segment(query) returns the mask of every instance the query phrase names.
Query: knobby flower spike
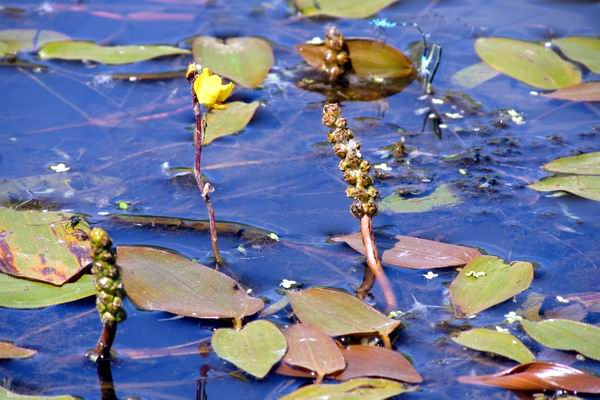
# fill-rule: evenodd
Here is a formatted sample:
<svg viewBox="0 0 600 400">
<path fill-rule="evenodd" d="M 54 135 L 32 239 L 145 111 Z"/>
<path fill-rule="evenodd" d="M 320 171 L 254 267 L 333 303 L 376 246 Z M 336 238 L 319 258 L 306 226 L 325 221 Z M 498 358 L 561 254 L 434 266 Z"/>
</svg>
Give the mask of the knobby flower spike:
<svg viewBox="0 0 600 400">
<path fill-rule="evenodd" d="M 375 278 L 381 284 L 389 308 L 395 308 L 396 302 L 392 289 L 380 263 L 375 244 L 372 223 L 372 218 L 378 211 L 376 200 L 378 194 L 369 175 L 370 166 L 368 161 L 364 160 L 360 151 L 360 143 L 355 139 L 352 131 L 348 128 L 346 119 L 341 116 L 341 109 L 337 103 L 324 105 L 322 123 L 331 130 L 328 134 L 328 140 L 333 146 L 334 153 L 341 159 L 339 166 L 344 175 L 344 179 L 348 184 L 346 195 L 354 200 L 350 208 L 353 215 L 360 219 L 361 235 L 368 267 L 365 271 L 363 281 L 357 291 L 357 295 L 361 298 L 365 297 L 373 286 Z"/>
<path fill-rule="evenodd" d="M 323 70 L 327 75 L 330 81 L 334 81 L 345 73 L 345 65 L 349 60 L 349 55 L 347 51 L 343 36 L 339 30 L 335 27 L 331 26 L 326 29 L 325 40 L 325 45 L 327 49 L 324 54 L 324 59 Z"/>
<path fill-rule="evenodd" d="M 196 77 L 193 83 L 193 90 L 199 104 L 206 106 L 208 108 L 222 109 L 227 108 L 223 103 L 230 95 L 235 85 L 231 82 L 226 85 L 222 85 L 222 79 L 219 75 L 215 75 L 207 68 L 203 68 L 202 72 Z"/>
</svg>

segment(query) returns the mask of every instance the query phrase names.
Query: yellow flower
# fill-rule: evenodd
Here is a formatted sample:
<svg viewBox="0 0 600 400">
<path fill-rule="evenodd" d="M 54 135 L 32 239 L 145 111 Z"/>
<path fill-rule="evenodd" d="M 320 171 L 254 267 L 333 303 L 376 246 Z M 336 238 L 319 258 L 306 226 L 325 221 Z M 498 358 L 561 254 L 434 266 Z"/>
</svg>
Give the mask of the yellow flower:
<svg viewBox="0 0 600 400">
<path fill-rule="evenodd" d="M 208 68 L 203 68 L 202 72 L 196 78 L 193 85 L 193 88 L 199 103 L 204 105 L 209 108 L 222 109 L 227 108 L 223 103 L 230 95 L 234 87 L 234 83 L 229 83 L 226 85 L 222 85 L 222 78 L 218 75 L 213 75 Z"/>
</svg>

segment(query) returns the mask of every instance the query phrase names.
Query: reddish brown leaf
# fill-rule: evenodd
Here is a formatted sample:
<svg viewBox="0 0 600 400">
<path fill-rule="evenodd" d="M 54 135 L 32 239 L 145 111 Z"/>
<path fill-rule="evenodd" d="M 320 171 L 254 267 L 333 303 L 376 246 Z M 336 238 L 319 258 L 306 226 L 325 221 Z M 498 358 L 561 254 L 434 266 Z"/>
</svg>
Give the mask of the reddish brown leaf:
<svg viewBox="0 0 600 400">
<path fill-rule="evenodd" d="M 9 342 L 0 341 L 0 359 L 18 359 L 27 358 L 31 357 L 38 352 L 35 350 L 19 347 Z"/>
<path fill-rule="evenodd" d="M 583 304 L 587 307 L 589 311 L 594 312 L 600 312 L 600 292 L 589 292 L 585 293 L 579 293 L 573 294 L 566 296 L 562 296 L 566 299 L 571 301 L 575 301 Z"/>
<path fill-rule="evenodd" d="M 586 82 L 560 89 L 550 93 L 544 94 L 543 96 L 556 99 L 575 101 L 594 102 L 600 101 L 600 82 Z"/>
<path fill-rule="evenodd" d="M 329 374 L 342 370 L 346 364 L 341 352 L 333 340 L 327 335 L 318 329 L 313 327 L 302 324 L 295 324 L 286 330 L 285 335 L 288 345 L 288 350 L 284 358 L 285 362 L 290 365 L 304 368 L 316 372 L 318 377 L 322 377 Z"/>
<path fill-rule="evenodd" d="M 419 373 L 416 371 L 409 361 L 404 358 L 400 353 L 382 347 L 357 345 L 351 345 L 341 351 L 346 361 L 346 369 L 334 377 L 339 380 L 347 380 L 359 377 L 376 377 L 385 378 L 412 383 L 419 383 L 423 380 Z"/>
<path fill-rule="evenodd" d="M 316 378 L 316 373 L 302 368 L 293 367 L 289 365 L 284 362 L 281 362 L 274 372 L 280 375 L 295 377 L 304 378 Z"/>
<path fill-rule="evenodd" d="M 579 370 L 560 364 L 545 362 L 531 362 L 533 363 L 522 364 L 512 368 L 491 375 L 469 376 L 462 376 L 457 379 L 462 383 L 494 386 L 512 390 L 522 390 L 526 391 L 543 390 L 566 390 L 578 392 L 600 394 L 600 378 L 585 373 Z"/>
</svg>

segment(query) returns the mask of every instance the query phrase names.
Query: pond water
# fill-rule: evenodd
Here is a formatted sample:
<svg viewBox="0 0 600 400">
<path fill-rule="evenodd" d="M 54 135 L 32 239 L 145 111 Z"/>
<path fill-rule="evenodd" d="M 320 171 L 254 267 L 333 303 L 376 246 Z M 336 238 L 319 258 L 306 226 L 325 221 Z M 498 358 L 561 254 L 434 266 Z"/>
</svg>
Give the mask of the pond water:
<svg viewBox="0 0 600 400">
<path fill-rule="evenodd" d="M 344 113 L 362 145 L 362 155 L 373 163 L 386 163 L 392 170 L 380 172 L 375 182 L 383 197 L 404 186 L 426 194 L 445 183 L 462 199 L 460 204 L 423 213 L 380 213 L 374 220 L 381 249 L 391 247 L 394 235 L 400 234 L 472 246 L 509 261 L 519 260 L 535 262 L 535 278 L 529 290 L 471 319 L 456 319 L 448 306 L 447 287 L 457 274 L 453 268 L 435 271 L 440 275 L 428 281 L 422 271 L 385 267 L 402 311 L 409 311 L 404 328 L 394 336 L 394 348 L 409 357 L 424 379 L 419 391 L 403 395 L 404 399 L 515 398 L 510 391 L 457 384 L 457 375 L 493 373 L 515 363 L 463 349 L 449 340 L 449 332 L 459 327 L 499 325 L 509 311 L 517 310 L 530 292 L 547 295 L 546 309 L 557 306 L 556 295 L 597 291 L 600 284 L 600 204 L 570 195 L 553 198 L 525 187 L 547 174 L 540 165 L 559 157 L 600 150 L 600 110 L 597 103 L 572 103 L 531 95 L 531 87 L 503 75 L 465 92 L 450 81 L 455 71 L 479 61 L 472 45 L 477 36 L 490 35 L 542 41 L 553 37 L 597 34 L 600 8 L 596 1 L 423 1 L 405 0 L 384 9 L 377 16 L 398 22 L 417 22 L 445 51 L 434 85 L 438 96 L 464 92 L 481 105 L 461 119 L 448 119 L 439 139 L 415 112 L 425 106 L 417 81 L 391 98 L 369 102 L 343 102 Z M 276 61 L 265 84 L 260 89 L 237 89 L 232 100 L 259 101 L 263 104 L 243 134 L 218 139 L 203 150 L 204 172 L 217 189 L 212 198 L 218 219 L 255 226 L 277 234 L 281 242 L 238 248 L 243 239 L 221 235 L 220 245 L 232 276 L 272 303 L 282 297 L 278 287 L 283 279 L 297 280 L 307 286 L 325 285 L 353 291 L 362 279 L 363 259 L 346 245 L 327 242 L 330 235 L 358 231 L 358 222 L 349 212 L 343 182 L 320 120 L 325 96 L 296 87 L 293 73 L 302 62 L 293 47 L 322 33 L 333 22 L 348 36 L 381 37 L 404 52 L 420 35 L 409 28 L 376 29 L 366 20 L 300 19 L 286 1 L 202 1 L 156 0 L 152 1 L 38 2 L 24 0 L 0 3 L 0 27 L 46 29 L 105 44 L 179 44 L 188 48 L 191 36 L 261 36 L 272 43 Z M 47 70 L 1 66 L 0 180 L 52 173 L 48 166 L 63 162 L 72 169 L 65 174 L 83 174 L 79 188 L 91 188 L 90 175 L 118 178 L 99 190 L 49 199 L 44 207 L 73 210 L 108 230 L 116 244 L 146 244 L 168 248 L 213 266 L 207 232 L 140 227 L 113 223 L 104 213 L 121 213 L 114 201 L 125 200 L 132 205 L 125 213 L 206 219 L 206 209 L 191 177 L 170 178 L 163 166 L 192 167 L 194 155 L 189 87 L 185 79 L 134 81 L 109 79 L 109 74 L 184 70 L 191 57 L 182 56 L 117 67 L 64 61 L 41 62 L 32 54 L 22 59 L 47 66 Z M 0 338 L 39 350 L 34 358 L 0 363 L 0 377 L 14 392 L 50 395 L 71 394 L 91 399 L 101 395 L 95 366 L 80 356 L 95 344 L 100 325 L 92 299 L 36 310 L 0 309 Z M 118 398 L 171 399 L 276 399 L 306 382 L 273 374 L 258 382 L 238 372 L 211 352 L 147 358 L 120 357 L 111 365 Z M 206 348 L 213 329 L 224 324 L 138 310 L 127 301 L 128 320 L 120 326 L 114 348 L 122 353 L 184 345 L 184 349 Z M 144 20 L 107 18 L 102 11 L 124 16 L 140 11 L 172 14 L 176 20 Z M 574 354 L 544 350 L 539 358 L 566 363 L 575 363 Z M 384 149 L 403 140 L 408 154 L 398 158 Z M 522 113 L 525 123 L 519 125 L 499 112 L 510 108 Z M 376 284 L 370 303 L 385 311 L 383 294 Z M 291 312 L 281 311 L 270 318 L 278 324 L 290 323 Z M 515 332 L 534 351 L 544 349 L 516 328 Z M 597 362 L 577 362 L 575 367 L 600 373 Z M 457 112 L 455 108 L 447 101 L 438 107 L 441 112 Z M 598 314 L 590 313 L 585 322 L 599 323 Z"/>
</svg>

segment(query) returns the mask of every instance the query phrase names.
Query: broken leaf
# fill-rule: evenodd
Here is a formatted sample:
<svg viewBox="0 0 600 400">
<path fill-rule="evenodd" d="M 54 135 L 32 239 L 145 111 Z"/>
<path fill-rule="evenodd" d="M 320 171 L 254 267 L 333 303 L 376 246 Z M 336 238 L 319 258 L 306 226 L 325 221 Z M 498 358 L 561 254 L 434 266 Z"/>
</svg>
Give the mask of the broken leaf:
<svg viewBox="0 0 600 400">
<path fill-rule="evenodd" d="M 423 379 L 407 359 L 399 353 L 395 351 L 381 347 L 375 346 L 352 345 L 342 349 L 342 353 L 346 362 L 346 368 L 334 377 L 338 380 L 346 380 L 361 377 L 372 377 L 385 378 L 402 381 L 410 383 L 420 383 Z"/>
<path fill-rule="evenodd" d="M 451 337 L 451 340 L 461 345 L 471 349 L 497 354 L 516 361 L 520 363 L 525 363 L 534 361 L 535 357 L 532 353 L 521 341 L 511 334 L 483 328 L 475 328 L 467 331 L 460 332 L 457 336 Z"/>
<path fill-rule="evenodd" d="M 585 102 L 595 102 L 600 101 L 600 82 L 596 81 L 586 82 L 560 89 L 550 93 L 543 94 L 544 97 L 556 99 Z"/>
<path fill-rule="evenodd" d="M 252 118 L 260 104 L 258 101 L 247 103 L 235 101 L 226 104 L 226 109 L 211 109 L 207 116 L 207 127 L 203 142 L 204 146 L 221 137 L 234 134 L 243 130 L 248 124 Z"/>
<path fill-rule="evenodd" d="M 36 50 L 43 45 L 50 42 L 68 40 L 69 37 L 61 33 L 47 30 L 27 29 L 9 29 L 5 30 L 0 30 L 0 43 L 4 44 L 5 53 L 15 55 L 19 52 L 31 52 Z"/>
<path fill-rule="evenodd" d="M 526 262 L 514 262 L 506 265 L 500 258 L 492 256 L 482 256 L 475 259 L 465 266 L 450 286 L 450 298 L 457 314 L 472 315 L 505 301 L 527 289 L 533 280 L 533 264 Z M 467 275 L 470 271 L 485 272 L 486 274 L 477 278 Z"/>
<path fill-rule="evenodd" d="M 271 322 L 263 320 L 258 320 L 246 324 L 243 329 L 239 330 L 225 328 L 217 329 L 214 333 L 211 340 L 212 347 L 219 356 L 259 379 L 264 377 L 277 362 L 283 357 L 286 352 L 287 346 L 285 337 L 277 327 Z"/>
<path fill-rule="evenodd" d="M 0 399 L 4 399 L 11 400 L 9 399 L 24 400 L 80 400 L 79 398 L 67 395 L 49 396 L 22 395 L 12 392 L 5 388 L 0 387 Z"/>
<path fill-rule="evenodd" d="M 596 201 L 600 201 L 600 176 L 568 175 L 562 175 L 560 176 L 553 176 L 545 178 L 533 184 L 528 185 L 528 187 L 537 191 L 545 192 L 554 191 L 565 191 L 581 197 Z"/>
<path fill-rule="evenodd" d="M 237 282 L 225 274 L 194 262 L 180 255 L 159 248 L 132 246 L 118 246 L 117 251 L 118 263 L 122 270 L 123 282 L 128 297 L 138 306 L 147 310 L 164 311 L 179 315 L 198 318 L 231 318 L 239 321 L 244 317 L 259 312 L 263 307 L 263 301 L 248 295 Z"/>
<path fill-rule="evenodd" d="M 562 173 L 570 173 L 584 175 L 600 175 L 600 152 L 592 152 L 569 157 L 563 157 L 552 161 L 544 165 L 544 169 L 548 171 Z"/>
<path fill-rule="evenodd" d="M 19 347 L 10 342 L 0 341 L 0 359 L 22 359 L 31 357 L 38 352 L 35 350 Z"/>
<path fill-rule="evenodd" d="M 600 38 L 596 37 L 583 37 L 570 37 L 560 38 L 552 40 L 552 43 L 559 47 L 560 49 L 567 57 L 584 65 L 594 73 L 599 74 L 600 72 Z"/>
<path fill-rule="evenodd" d="M 414 389 L 396 381 L 381 379 L 365 378 L 351 380 L 340 384 L 314 384 L 303 387 L 288 395 L 281 397 L 281 400 L 382 400 L 387 399 L 398 395 L 405 392 L 413 391 Z"/>
<path fill-rule="evenodd" d="M 481 62 L 466 67 L 458 71 L 452 76 L 451 80 L 453 84 L 461 86 L 468 89 L 471 89 L 480 85 L 485 82 L 494 78 L 501 73 L 492 68 L 488 64 Z"/>
<path fill-rule="evenodd" d="M 379 202 L 380 210 L 383 211 L 398 213 L 409 213 L 428 212 L 440 207 L 457 205 L 461 202 L 460 198 L 454 194 L 446 184 L 442 184 L 435 189 L 433 193 L 421 197 L 405 198 L 396 193 L 392 193 Z"/>
<path fill-rule="evenodd" d="M 368 1 L 354 0 L 320 0 L 316 2 L 313 0 L 295 0 L 295 4 L 298 10 L 305 16 L 327 16 L 343 18 L 353 18 L 357 19 L 370 17 L 398 0 L 372 0 Z"/>
</svg>

